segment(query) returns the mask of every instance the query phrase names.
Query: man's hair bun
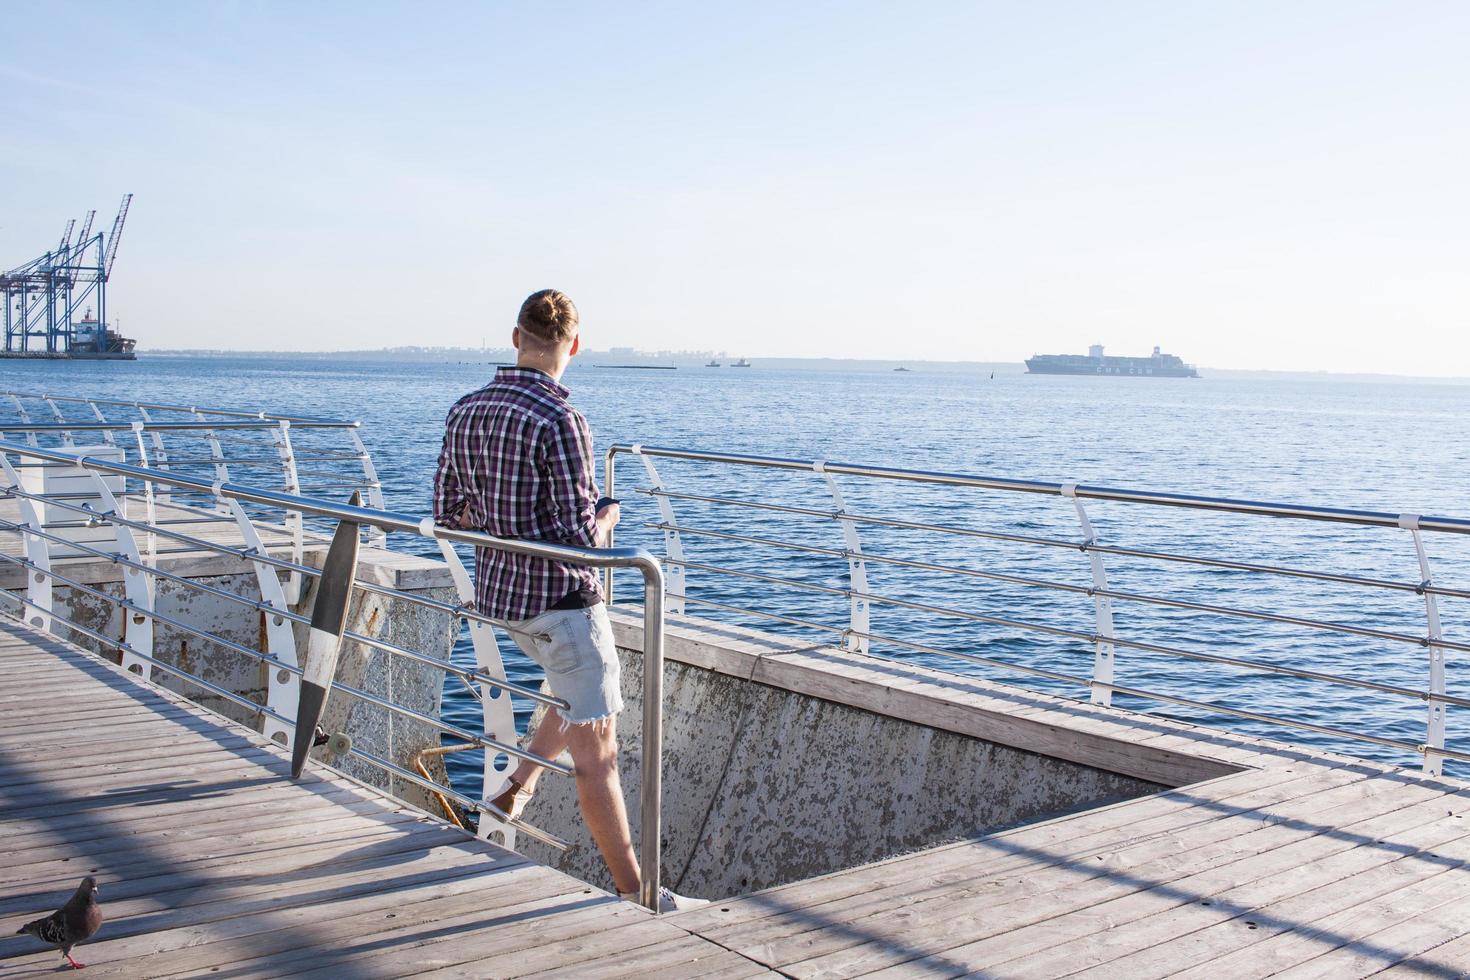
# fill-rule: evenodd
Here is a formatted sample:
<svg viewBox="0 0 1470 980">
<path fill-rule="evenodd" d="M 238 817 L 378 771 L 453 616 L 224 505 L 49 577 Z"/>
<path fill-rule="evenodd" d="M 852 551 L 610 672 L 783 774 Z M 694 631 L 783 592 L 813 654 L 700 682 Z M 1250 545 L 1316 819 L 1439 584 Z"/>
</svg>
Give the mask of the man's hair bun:
<svg viewBox="0 0 1470 980">
<path fill-rule="evenodd" d="M 531 294 L 523 303 L 517 318 L 517 326 L 523 331 L 544 342 L 558 344 L 566 342 L 574 336 L 579 319 L 577 311 L 569 297 L 557 290 L 545 289 Z"/>
</svg>

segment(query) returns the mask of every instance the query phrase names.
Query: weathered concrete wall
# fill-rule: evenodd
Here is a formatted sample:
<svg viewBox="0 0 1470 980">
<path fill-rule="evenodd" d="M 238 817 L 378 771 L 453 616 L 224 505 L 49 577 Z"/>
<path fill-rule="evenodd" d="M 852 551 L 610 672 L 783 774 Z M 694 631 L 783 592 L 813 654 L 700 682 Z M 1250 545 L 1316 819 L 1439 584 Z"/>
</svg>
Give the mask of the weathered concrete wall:
<svg viewBox="0 0 1470 980">
<path fill-rule="evenodd" d="M 761 683 L 742 676 L 670 660 L 665 675 L 663 882 L 684 893 L 710 897 L 733 896 L 1054 815 L 1160 791 L 1162 785 Z M 528 855 L 605 888 L 612 885 L 580 817 L 573 781 L 552 776 L 542 780 L 525 818 L 579 845 L 564 855 L 521 836 L 517 846 Z M 641 765 L 642 654 L 623 648 L 623 693 L 628 709 L 619 719 L 621 777 L 637 843 Z"/>
</svg>

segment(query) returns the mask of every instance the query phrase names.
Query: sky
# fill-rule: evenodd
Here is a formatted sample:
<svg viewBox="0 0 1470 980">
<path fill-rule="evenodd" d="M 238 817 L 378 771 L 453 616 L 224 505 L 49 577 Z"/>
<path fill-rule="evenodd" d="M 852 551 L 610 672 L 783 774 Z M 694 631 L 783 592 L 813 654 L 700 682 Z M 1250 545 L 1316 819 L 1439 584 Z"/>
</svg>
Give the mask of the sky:
<svg viewBox="0 0 1470 980">
<path fill-rule="evenodd" d="M 124 192 L 135 195 L 109 293 L 110 311 L 143 348 L 332 350 L 417 345 L 505 345 L 520 299 L 543 286 L 564 289 L 579 307 L 587 347 L 727 351 L 732 356 L 815 356 L 1006 361 L 1105 344 L 1110 353 L 1144 354 L 1157 344 L 1197 365 L 1228 368 L 1470 376 L 1470 2 L 1330 0 L 695 3 L 0 2 L 7 30 L 0 38 L 0 267 L 16 266 L 55 245 L 67 220 L 95 207 L 108 225 Z"/>
</svg>

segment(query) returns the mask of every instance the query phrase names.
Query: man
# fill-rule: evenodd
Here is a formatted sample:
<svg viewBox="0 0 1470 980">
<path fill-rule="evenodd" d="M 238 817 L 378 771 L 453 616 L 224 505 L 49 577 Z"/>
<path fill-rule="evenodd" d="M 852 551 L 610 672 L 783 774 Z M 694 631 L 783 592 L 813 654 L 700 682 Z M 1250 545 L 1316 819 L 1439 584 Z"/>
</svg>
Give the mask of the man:
<svg viewBox="0 0 1470 980">
<path fill-rule="evenodd" d="M 578 313 L 569 298 L 554 289 L 533 293 L 521 306 L 511 340 L 518 353 L 516 367 L 500 369 L 490 384 L 460 399 L 450 410 L 436 477 L 434 516 L 439 525 L 483 530 L 495 536 L 594 547 L 604 542 L 621 515 L 616 501 L 598 505 L 591 434 L 583 416 L 566 402 L 569 392 L 559 381 L 580 346 Z M 528 751 L 547 759 L 570 750 L 582 813 L 622 898 L 636 898 L 640 883 L 617 767 L 616 716 L 621 709 L 620 667 L 598 578 L 589 567 L 486 549 L 476 549 L 476 605 L 482 614 L 506 621 L 521 649 L 545 670 L 550 689 L 570 705 L 565 715 L 550 708 L 532 739 Z M 517 818 L 534 792 L 543 769 L 523 761 L 495 807 Z M 708 903 L 676 895 L 665 888 L 660 893 L 660 911 L 676 911 Z"/>
</svg>

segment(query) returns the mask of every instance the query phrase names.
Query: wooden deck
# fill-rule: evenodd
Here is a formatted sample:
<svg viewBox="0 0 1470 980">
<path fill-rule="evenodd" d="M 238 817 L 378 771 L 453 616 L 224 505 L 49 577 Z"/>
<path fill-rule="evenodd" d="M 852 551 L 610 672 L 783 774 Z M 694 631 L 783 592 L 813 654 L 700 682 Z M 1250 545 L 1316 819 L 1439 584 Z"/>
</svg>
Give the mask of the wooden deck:
<svg viewBox="0 0 1470 980">
<path fill-rule="evenodd" d="M 1380 972 L 1451 977 L 1470 973 L 1470 785 L 1255 740 L 1138 725 L 1139 741 L 1196 739 L 1244 770 L 1176 790 L 814 879 L 660 918 L 464 834 L 320 767 L 292 784 L 279 748 L 67 645 L 0 621 L 0 906 L 6 933 L 58 904 L 85 873 L 98 876 L 108 920 L 96 940 L 78 949 L 89 976 L 566 977 L 844 976 L 1143 977 L 1367 976 Z M 0 978 L 52 973 L 63 961 L 27 937 L 0 935 Z M 1119 731 L 1132 716 L 1083 707 L 1071 719 L 1031 709 L 1050 724 Z"/>
<path fill-rule="evenodd" d="M 98 877 L 106 920 L 97 938 L 75 951 L 90 977 L 388 977 L 424 974 L 467 977 L 663 975 L 741 977 L 768 975 L 766 968 L 645 911 L 457 830 L 314 764 L 299 784 L 288 780 L 289 757 L 262 737 L 137 680 L 108 662 L 0 619 L 0 914 L 0 978 L 51 975 L 66 963 L 29 936 L 11 935 L 20 925 L 59 906 L 85 874 Z"/>
</svg>

